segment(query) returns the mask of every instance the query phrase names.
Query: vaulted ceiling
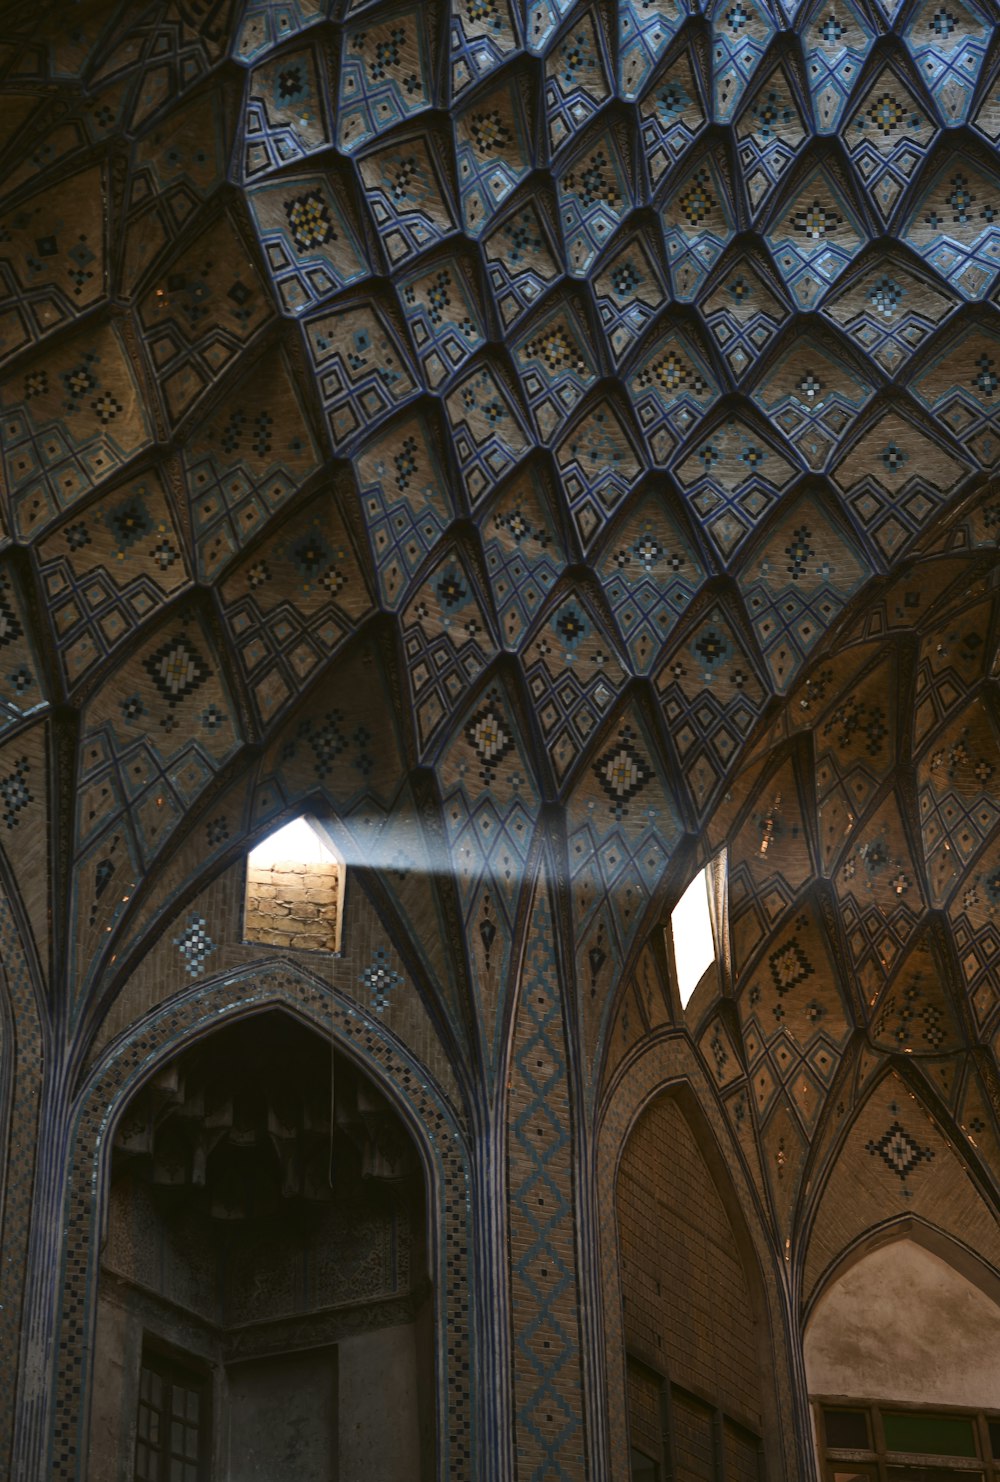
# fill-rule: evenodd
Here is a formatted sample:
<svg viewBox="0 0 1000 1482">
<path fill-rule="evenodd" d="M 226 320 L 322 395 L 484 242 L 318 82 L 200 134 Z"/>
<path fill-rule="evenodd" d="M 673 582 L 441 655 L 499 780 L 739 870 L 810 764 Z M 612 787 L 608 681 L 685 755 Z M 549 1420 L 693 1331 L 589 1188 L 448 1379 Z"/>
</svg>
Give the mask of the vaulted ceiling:
<svg viewBox="0 0 1000 1482">
<path fill-rule="evenodd" d="M 5 881 L 45 1013 L 84 1046 L 110 1002 L 184 904 L 288 810 L 319 800 L 339 818 L 345 856 L 408 941 L 439 1032 L 489 1080 L 500 1053 L 520 935 L 540 854 L 562 867 L 588 1063 L 604 1056 L 644 943 L 706 851 L 729 841 L 734 994 L 748 1067 L 796 1101 L 805 1137 L 852 1028 L 886 1049 L 940 1056 L 989 1043 L 997 1029 L 1000 886 L 996 661 L 1000 434 L 1000 29 L 988 0 L 791 0 L 378 3 L 115 3 L 4 5 L 0 69 L 0 391 L 4 532 L 0 563 L 0 801 Z M 823 994 L 797 993 L 804 958 L 825 964 Z M 198 943 L 171 939 L 198 976 Z"/>
</svg>

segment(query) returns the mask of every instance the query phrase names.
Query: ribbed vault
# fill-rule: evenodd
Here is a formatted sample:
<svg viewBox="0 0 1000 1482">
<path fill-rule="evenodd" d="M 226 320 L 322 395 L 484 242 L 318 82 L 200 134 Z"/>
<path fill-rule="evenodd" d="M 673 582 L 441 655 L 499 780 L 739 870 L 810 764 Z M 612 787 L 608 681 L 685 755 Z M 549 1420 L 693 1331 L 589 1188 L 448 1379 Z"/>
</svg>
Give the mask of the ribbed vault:
<svg viewBox="0 0 1000 1482">
<path fill-rule="evenodd" d="M 26 994 L 72 1073 L 161 991 L 136 980 L 147 961 L 198 979 L 213 949 L 210 906 L 251 842 L 306 804 L 336 824 L 344 858 L 392 931 L 468 1108 L 490 1101 L 509 1038 L 514 985 L 543 860 L 566 945 L 559 966 L 579 1010 L 581 1066 L 591 1099 L 638 1040 L 669 1020 L 659 929 L 695 866 L 724 841 L 730 857 L 731 979 L 696 1034 L 739 1137 L 760 1137 L 776 1227 L 787 1228 L 856 1093 L 898 1059 L 985 1180 L 996 1140 L 1000 875 L 997 720 L 1000 346 L 1000 33 L 994 0 L 525 0 L 435 0 L 428 4 L 159 0 L 152 2 L 5 4 L 0 43 L 0 822 L 7 933 L 23 947 Z"/>
</svg>

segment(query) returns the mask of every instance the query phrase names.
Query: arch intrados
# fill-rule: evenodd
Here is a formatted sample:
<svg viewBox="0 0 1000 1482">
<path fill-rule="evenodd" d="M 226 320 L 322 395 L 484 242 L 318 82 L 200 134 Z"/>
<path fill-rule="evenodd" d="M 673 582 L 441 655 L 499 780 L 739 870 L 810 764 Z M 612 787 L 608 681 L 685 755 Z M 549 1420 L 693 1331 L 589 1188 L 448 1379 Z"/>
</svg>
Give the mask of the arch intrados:
<svg viewBox="0 0 1000 1482">
<path fill-rule="evenodd" d="M 620 1139 L 614 1164 L 614 1189 L 617 1210 L 617 1193 L 622 1157 L 640 1119 L 661 1098 L 674 1100 L 689 1127 L 699 1151 L 705 1162 L 714 1187 L 723 1205 L 746 1277 L 755 1322 L 763 1324 L 768 1343 L 772 1342 L 771 1314 L 766 1297 L 764 1276 L 760 1256 L 745 1215 L 734 1190 L 731 1174 L 715 1134 L 687 1080 L 678 1078 L 669 1080 L 656 1087 L 639 1103 Z"/>
<path fill-rule="evenodd" d="M 916 1215 L 903 1214 L 863 1233 L 826 1268 L 803 1309 L 802 1328 L 804 1333 L 821 1301 L 847 1273 L 874 1252 L 903 1240 L 909 1240 L 942 1260 L 974 1286 L 1000 1309 L 1000 1274 L 968 1246 Z"/>
<path fill-rule="evenodd" d="M 384 1074 L 354 1046 L 352 1037 L 343 1035 L 334 1023 L 322 1022 L 310 1015 L 306 1006 L 277 993 L 270 997 L 214 1011 L 187 1027 L 179 1038 L 151 1048 L 140 1069 L 119 1088 L 100 1131 L 96 1196 L 101 1202 L 100 1242 L 106 1234 L 107 1202 L 104 1198 L 110 1153 L 118 1123 L 135 1096 L 163 1068 L 194 1045 L 234 1023 L 272 1012 L 282 1013 L 323 1040 L 325 1030 L 331 1046 L 348 1058 L 356 1069 L 374 1083 L 404 1123 L 419 1156 L 428 1194 L 436 1194 L 440 1175 L 424 1126 L 391 1077 Z M 74 1102 L 78 1112 L 86 1103 L 89 1096 L 145 1022 L 151 1026 L 160 1013 L 156 1009 L 111 1043 L 92 1067 Z M 311 981 L 308 975 L 288 969 L 284 962 L 281 967 L 302 981 Z M 361 1012 L 352 1005 L 349 1010 L 363 1023 Z M 427 1216 L 430 1220 L 431 1200 L 427 1200 Z M 323 990 L 332 994 L 336 991 L 323 985 Z"/>
</svg>

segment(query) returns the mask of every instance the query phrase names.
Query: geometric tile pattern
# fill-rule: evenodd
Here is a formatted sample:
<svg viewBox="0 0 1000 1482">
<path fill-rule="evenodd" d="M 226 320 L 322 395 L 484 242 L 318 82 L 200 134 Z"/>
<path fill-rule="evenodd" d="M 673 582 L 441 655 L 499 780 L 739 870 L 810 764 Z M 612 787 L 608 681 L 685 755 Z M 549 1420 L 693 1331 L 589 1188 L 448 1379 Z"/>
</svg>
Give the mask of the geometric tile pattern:
<svg viewBox="0 0 1000 1482">
<path fill-rule="evenodd" d="M 679 837 L 681 823 L 648 730 L 633 707 L 625 709 L 619 721 L 602 732 L 567 806 L 568 839 L 578 990 L 582 1004 L 585 1042 L 590 1055 L 595 1049 L 611 1002 L 610 985 L 618 982 L 631 947 Z"/>
<path fill-rule="evenodd" d="M 507 482 L 492 505 L 480 517 L 485 560 L 504 647 L 517 650 L 565 566 L 565 555 L 540 475 L 529 467 L 523 467 Z"/>
<path fill-rule="evenodd" d="M 176 7 L 85 6 L 80 26 L 59 24 L 58 6 L 7 7 L 0 125 L 0 816 L 21 841 L 45 838 L 46 864 L 12 861 L 4 885 L 37 939 L 7 953 L 18 1046 L 29 1044 L 28 949 L 53 935 L 51 1001 L 81 1063 L 107 996 L 135 962 L 127 1003 L 149 1002 L 150 947 L 158 931 L 173 985 L 209 977 L 229 949 L 215 914 L 201 904 L 213 875 L 257 832 L 306 801 L 332 810 L 404 937 L 385 1013 L 418 994 L 458 1057 L 476 1117 L 499 1080 L 544 830 L 567 853 L 570 940 L 558 984 L 574 1112 L 596 1094 L 594 1058 L 615 1023 L 619 1049 L 667 1020 L 637 985 L 680 883 L 709 838 L 730 848 L 740 1011 L 714 1009 L 698 1035 L 727 1061 L 717 1124 L 761 1163 L 760 1198 L 792 1230 L 799 1177 L 810 1143 L 821 1153 L 877 1080 L 884 1057 L 911 1048 L 949 1106 L 971 1106 L 965 1079 L 938 1066 L 972 1028 L 984 1047 L 1000 1033 L 995 598 L 1000 503 L 1000 139 L 994 17 L 981 0 L 317 0 L 216 5 L 194 25 Z M 803 981 L 754 1007 L 757 1064 L 771 1079 L 763 1122 L 737 1019 L 764 964 L 807 919 L 797 940 L 825 979 L 827 1024 L 855 1023 L 854 1047 L 812 1025 Z M 914 1190 L 945 1165 L 944 1143 L 904 1172 L 898 1124 L 922 1149 L 932 1133 L 880 1101 L 852 1165 L 858 1182 Z M 533 1448 L 531 1465 L 576 1472 L 583 1430 L 577 1425 L 555 1457 L 556 1409 L 522 1410 L 515 1444 Z M 25 1249 L 23 1180 L 7 1195 L 2 1239 L 16 1269 Z M 449 1430 L 458 1477 L 479 1442 L 467 1412 Z M 826 1100 L 831 1060 L 843 1054 L 842 1094 Z M 549 1297 L 540 1287 L 518 1309 L 530 1323 Z M 375 960 L 373 939 L 351 965 L 352 982 Z"/>
<path fill-rule="evenodd" d="M 724 780 L 731 773 L 747 739 L 763 711 L 769 692 L 751 645 L 724 606 L 715 605 L 691 622 L 682 638 L 667 649 L 662 667 L 653 678 L 673 746 L 679 757 L 691 797 L 700 817 Z"/>
<path fill-rule="evenodd" d="M 39 566 L 52 616 L 63 675 L 70 689 L 119 648 L 147 621 L 155 617 L 163 601 L 176 595 L 191 583 L 185 546 L 162 474 L 153 469 L 144 477 L 126 480 L 82 511 L 68 516 L 39 543 Z"/>
<path fill-rule="evenodd" d="M 443 812 L 463 913 L 464 935 L 470 959 L 484 1059 L 491 1071 L 497 1066 L 507 1017 L 515 920 L 539 807 L 512 712 L 501 686 L 493 683 L 477 696 L 457 730 L 454 742 L 438 763 Z"/>
<path fill-rule="evenodd" d="M 570 1480 L 585 1475 L 581 1394 L 579 1318 L 575 1299 L 576 1275 L 572 1125 L 563 1000 L 554 939 L 556 926 L 544 876 L 536 884 L 512 1043 L 508 1087 L 508 1126 L 509 1228 L 512 1323 L 517 1349 L 526 1362 L 515 1365 L 514 1420 L 519 1476 Z"/>
</svg>

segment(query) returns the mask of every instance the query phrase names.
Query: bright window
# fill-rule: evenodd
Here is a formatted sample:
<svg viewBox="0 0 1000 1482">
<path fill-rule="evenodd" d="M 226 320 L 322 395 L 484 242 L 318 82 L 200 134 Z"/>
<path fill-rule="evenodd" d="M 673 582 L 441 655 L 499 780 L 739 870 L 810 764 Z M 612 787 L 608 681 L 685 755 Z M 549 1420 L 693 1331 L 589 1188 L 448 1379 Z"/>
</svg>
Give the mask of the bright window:
<svg viewBox="0 0 1000 1482">
<path fill-rule="evenodd" d="M 672 913 L 671 924 L 675 964 L 682 1009 L 686 1007 L 703 975 L 716 958 L 716 946 L 712 918 L 711 898 L 715 861 L 701 869 L 688 886 Z"/>
<path fill-rule="evenodd" d="M 250 851 L 248 862 L 251 866 L 269 868 L 277 863 L 286 861 L 307 864 L 336 861 L 332 851 L 322 838 L 314 824 L 303 815 L 294 819 L 260 842 Z"/>
</svg>

